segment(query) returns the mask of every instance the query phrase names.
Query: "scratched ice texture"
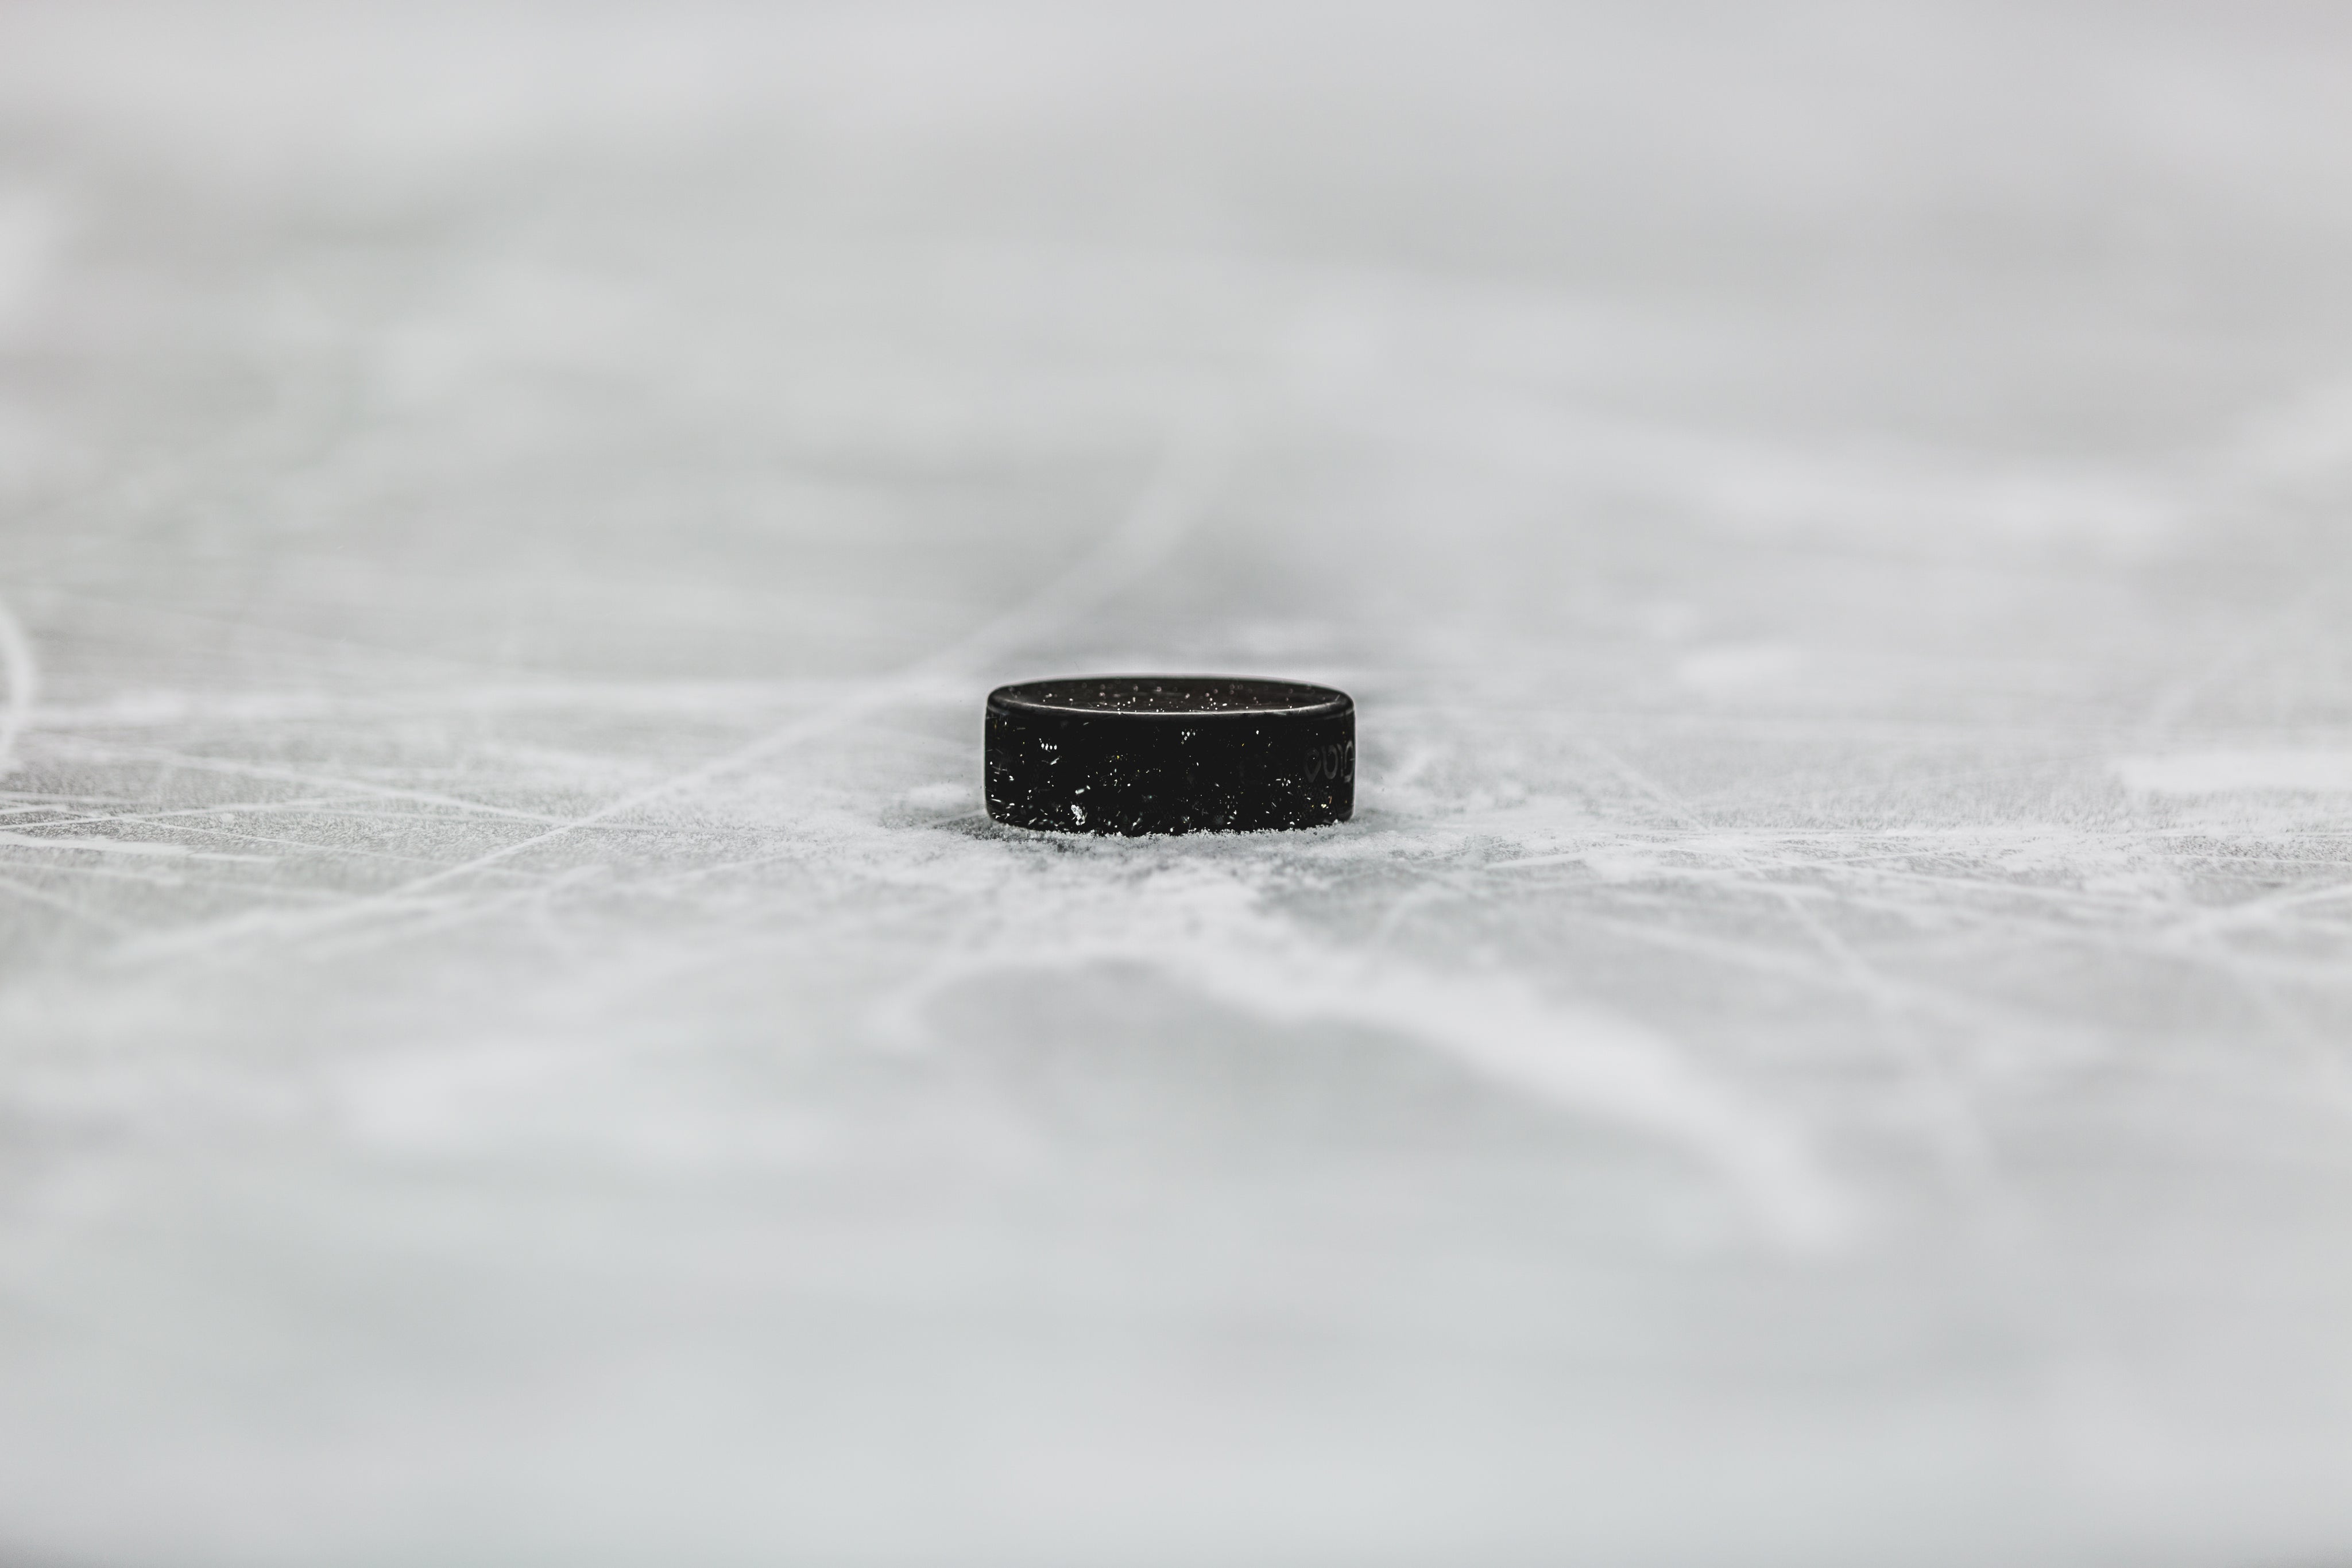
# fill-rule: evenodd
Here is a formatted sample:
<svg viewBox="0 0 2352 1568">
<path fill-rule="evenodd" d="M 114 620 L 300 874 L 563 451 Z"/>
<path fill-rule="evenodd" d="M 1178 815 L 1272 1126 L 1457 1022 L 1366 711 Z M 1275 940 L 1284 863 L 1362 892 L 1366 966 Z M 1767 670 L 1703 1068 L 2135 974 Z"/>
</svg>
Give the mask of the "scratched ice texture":
<svg viewBox="0 0 2352 1568">
<path fill-rule="evenodd" d="M 2352 1558 L 2352 12 L 2279 3 L 1313 6 L 11 5 L 0 14 L 0 1559 L 59 1565 L 826 1564 L 2305 1567 Z M 982 695 L 1003 679 L 1122 668 L 1274 674 L 1343 685 L 1361 705 L 1358 818 L 1299 835 L 1106 843 L 992 829 L 978 801 Z"/>
</svg>

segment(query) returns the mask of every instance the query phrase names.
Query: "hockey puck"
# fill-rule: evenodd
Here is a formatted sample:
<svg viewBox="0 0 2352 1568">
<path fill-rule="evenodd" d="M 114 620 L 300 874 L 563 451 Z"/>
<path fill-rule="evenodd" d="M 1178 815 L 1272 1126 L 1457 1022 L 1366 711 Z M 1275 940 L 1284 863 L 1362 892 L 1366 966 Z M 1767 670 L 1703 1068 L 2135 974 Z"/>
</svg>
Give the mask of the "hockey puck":
<svg viewBox="0 0 2352 1568">
<path fill-rule="evenodd" d="M 1294 682 L 1207 675 L 1125 675 L 1055 679 L 1003 686 L 991 693 L 986 706 L 985 793 L 991 818 L 1021 828 L 1124 835 L 1306 828 L 1344 821 L 1353 814 L 1354 705 L 1346 693 Z"/>
</svg>

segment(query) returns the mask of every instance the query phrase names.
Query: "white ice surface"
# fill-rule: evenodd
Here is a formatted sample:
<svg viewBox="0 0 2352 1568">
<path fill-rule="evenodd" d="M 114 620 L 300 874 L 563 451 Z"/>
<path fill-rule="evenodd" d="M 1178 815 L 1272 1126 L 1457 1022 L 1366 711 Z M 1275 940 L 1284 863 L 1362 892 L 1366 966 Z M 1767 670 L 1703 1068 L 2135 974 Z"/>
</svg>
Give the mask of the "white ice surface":
<svg viewBox="0 0 2352 1568">
<path fill-rule="evenodd" d="M 7 6 L 0 35 L 0 1562 L 62 1565 L 844 1564 L 2271 1568 L 2352 1561 L 2352 12 L 2289 3 L 1635 5 L 1590 6 Z M 1132 667 L 1284 674 L 1345 685 L 1361 705 L 1358 820 L 1298 835 L 1109 843 L 995 831 L 977 809 L 980 698 L 999 679 Z"/>
</svg>

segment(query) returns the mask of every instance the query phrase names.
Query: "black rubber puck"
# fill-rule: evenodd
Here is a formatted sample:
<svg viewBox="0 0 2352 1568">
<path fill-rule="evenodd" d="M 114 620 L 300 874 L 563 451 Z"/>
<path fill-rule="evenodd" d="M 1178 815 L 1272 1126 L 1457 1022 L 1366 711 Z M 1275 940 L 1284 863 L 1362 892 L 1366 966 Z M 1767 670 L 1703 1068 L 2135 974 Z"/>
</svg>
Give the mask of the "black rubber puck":
<svg viewBox="0 0 2352 1568">
<path fill-rule="evenodd" d="M 1303 828 L 1345 821 L 1353 814 L 1354 705 L 1346 694 L 1328 687 L 1282 681 L 1202 675 L 1128 675 L 1046 680 L 999 687 L 987 698 L 985 798 L 995 821 L 1024 828 L 1125 835 Z"/>
</svg>

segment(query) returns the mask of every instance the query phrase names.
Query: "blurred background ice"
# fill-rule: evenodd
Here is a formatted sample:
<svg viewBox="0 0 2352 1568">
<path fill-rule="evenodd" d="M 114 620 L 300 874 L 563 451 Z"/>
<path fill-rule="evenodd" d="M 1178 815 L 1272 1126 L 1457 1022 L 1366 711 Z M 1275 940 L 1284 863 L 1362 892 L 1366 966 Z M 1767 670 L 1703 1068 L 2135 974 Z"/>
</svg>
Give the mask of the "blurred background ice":
<svg viewBox="0 0 2352 1568">
<path fill-rule="evenodd" d="M 2324 3 L 1234 5 L 14 4 L 0 15 L 0 1559 L 40 1564 L 888 1564 L 2279 1565 L 2352 1560 L 2352 10 Z M 979 701 L 996 680 L 1119 667 L 1282 673 L 1354 691 L 1365 766 L 1354 824 L 1282 838 L 1096 843 L 998 831 L 978 811 Z"/>
</svg>

